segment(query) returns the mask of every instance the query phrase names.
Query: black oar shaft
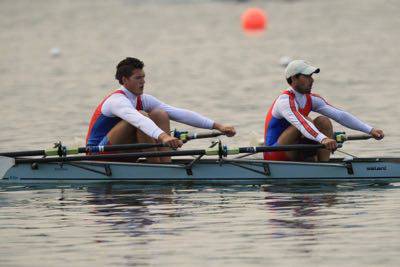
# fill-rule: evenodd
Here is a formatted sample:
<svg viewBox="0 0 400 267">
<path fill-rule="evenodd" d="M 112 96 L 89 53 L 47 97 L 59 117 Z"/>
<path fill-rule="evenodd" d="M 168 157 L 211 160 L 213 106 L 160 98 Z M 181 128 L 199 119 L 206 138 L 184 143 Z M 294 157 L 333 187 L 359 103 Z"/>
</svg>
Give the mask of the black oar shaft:
<svg viewBox="0 0 400 267">
<path fill-rule="evenodd" d="M 135 144 L 125 144 L 115 145 L 95 146 L 91 146 L 79 148 L 78 151 L 80 153 L 90 153 L 105 152 L 120 151 L 134 149 L 143 149 L 159 147 L 165 147 L 169 146 L 167 144 L 159 143 L 154 144 L 148 143 L 139 143 Z"/>
<path fill-rule="evenodd" d="M 22 158 L 16 159 L 16 163 L 35 163 L 66 162 L 88 160 L 122 160 L 133 159 L 143 157 L 147 158 L 154 157 L 184 156 L 205 155 L 219 155 L 220 157 L 243 153 L 255 153 L 273 151 L 297 151 L 314 150 L 324 148 L 324 145 L 316 144 L 318 145 L 290 145 L 276 146 L 254 147 L 228 148 L 222 146 L 217 149 L 184 150 L 178 151 L 158 151 L 126 153 L 110 154 L 103 154 L 80 156 L 59 157 L 39 158 Z"/>
<path fill-rule="evenodd" d="M 245 147 L 239 148 L 239 153 L 257 153 L 261 152 L 280 151 L 300 151 L 315 150 L 323 148 L 325 148 L 325 146 L 321 144 L 314 144 L 316 145 L 310 144 L 300 144 L 298 145 L 284 145 L 274 146 L 254 147 Z"/>
<path fill-rule="evenodd" d="M 72 148 L 62 147 L 61 149 L 57 148 L 45 150 L 17 151 L 19 152 L 4 152 L 0 153 L 0 156 L 13 157 L 17 157 L 40 156 L 64 156 L 73 154 L 84 153 L 91 153 L 106 152 L 127 150 L 136 149 L 142 149 L 158 147 L 165 147 L 169 145 L 158 143 L 138 143 L 136 144 L 126 144 L 116 145 L 94 146 L 82 147 L 76 148 Z"/>
<path fill-rule="evenodd" d="M 60 142 L 55 148 L 46 150 L 19 151 L 15 152 L 4 152 L 0 153 L 0 156 L 13 157 L 43 156 L 64 156 L 82 153 L 95 153 L 102 152 L 123 151 L 135 149 L 142 149 L 162 147 L 168 147 L 168 144 L 157 144 L 145 143 L 129 144 L 113 145 L 97 146 L 93 146 L 74 148 L 69 148 L 62 146 Z M 191 140 L 196 139 L 217 137 L 224 134 L 220 132 L 202 133 L 197 134 L 193 132 L 189 134 L 185 132 L 184 134 L 179 133 L 178 138 L 185 142 Z"/>
<path fill-rule="evenodd" d="M 39 158 L 20 158 L 15 160 L 16 163 L 39 163 L 62 162 L 66 162 L 88 160 L 111 160 L 115 159 L 117 160 L 126 159 L 130 159 L 144 157 L 148 158 L 149 157 L 157 157 L 178 156 L 201 155 L 206 155 L 206 150 L 183 150 L 181 151 L 166 151 L 144 152 L 125 153 L 111 154 L 102 154 L 82 156 L 59 157 Z"/>
<path fill-rule="evenodd" d="M 28 151 L 10 152 L 4 152 L 0 153 L 0 156 L 10 157 L 14 157 L 31 156 L 38 156 L 45 155 L 45 150 L 31 150 L 33 151 Z"/>
<path fill-rule="evenodd" d="M 354 140 L 367 140 L 373 138 L 371 135 L 367 134 L 360 134 L 358 135 L 348 135 L 346 138 L 347 141 Z"/>
</svg>

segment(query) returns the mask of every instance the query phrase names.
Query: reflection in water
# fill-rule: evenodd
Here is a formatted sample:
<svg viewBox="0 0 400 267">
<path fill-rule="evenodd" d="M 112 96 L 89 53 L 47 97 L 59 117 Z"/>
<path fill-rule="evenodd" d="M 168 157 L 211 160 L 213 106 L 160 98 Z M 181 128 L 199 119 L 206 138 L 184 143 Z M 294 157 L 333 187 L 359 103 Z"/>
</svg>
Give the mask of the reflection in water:
<svg viewBox="0 0 400 267">
<path fill-rule="evenodd" d="M 232 205 L 237 197 L 225 197 L 224 193 L 230 192 L 234 194 L 246 191 L 258 191 L 268 193 L 264 198 L 269 211 L 273 211 L 275 215 L 268 222 L 278 231 L 272 235 L 278 238 L 297 236 L 315 236 L 315 229 L 326 227 L 327 222 L 317 219 L 322 216 L 329 215 L 329 208 L 339 204 L 343 205 L 352 201 L 350 197 L 338 199 L 338 194 L 357 190 L 370 189 L 372 185 L 354 184 L 327 184 L 323 185 L 309 184 L 285 185 L 271 184 L 258 187 L 202 188 L 189 188 L 159 187 L 153 186 L 145 188 L 137 187 L 127 184 L 107 184 L 87 187 L 85 189 L 89 194 L 84 201 L 79 204 L 91 206 L 91 214 L 98 216 L 96 223 L 110 225 L 115 230 L 133 236 L 139 236 L 146 233 L 146 227 L 156 223 L 165 217 L 185 217 L 188 207 L 193 208 L 211 204 L 217 205 L 219 209 L 224 209 Z M 195 198 L 191 199 L 188 194 L 194 194 L 202 192 L 214 193 L 212 203 L 205 203 Z M 68 194 L 62 191 L 60 200 L 68 201 Z M 172 232 L 168 233 L 168 229 L 163 229 L 162 234 L 175 234 Z M 391 186 L 382 186 L 379 188 L 386 188 Z"/>
<path fill-rule="evenodd" d="M 302 242 L 292 250 L 304 254 L 309 254 L 316 248 L 319 240 L 324 233 L 324 229 L 335 229 L 344 225 L 337 225 L 334 219 L 336 215 L 332 208 L 336 205 L 356 204 L 352 196 L 347 194 L 351 192 L 366 190 L 372 190 L 376 188 L 383 189 L 392 188 L 392 185 L 348 184 L 304 184 L 282 185 L 277 184 L 263 185 L 260 190 L 266 193 L 265 202 L 267 209 L 274 212 L 272 217 L 268 220 L 273 230 L 272 237 L 280 239 L 285 238 L 290 240 L 292 238 L 300 238 Z M 361 226 L 351 225 L 343 226 L 352 228 Z M 356 192 L 355 197 L 361 193 Z M 326 218 L 333 218 L 331 220 Z"/>
<path fill-rule="evenodd" d="M 151 225 L 156 222 L 156 214 L 152 211 L 151 206 L 169 205 L 174 203 L 174 193 L 173 188 L 161 188 L 139 189 L 135 189 L 131 187 L 126 187 L 116 184 L 108 184 L 103 186 L 87 187 L 87 192 L 91 194 L 83 204 L 92 206 L 91 213 L 99 217 L 96 223 L 111 225 L 113 229 L 132 236 L 138 236 L 143 235 L 146 227 Z M 168 214 L 168 216 L 175 216 L 178 211 L 173 210 L 172 214 Z"/>
<path fill-rule="evenodd" d="M 226 264 L 226 259 L 234 259 L 243 267 L 255 262 L 285 262 L 284 266 L 294 266 L 293 258 L 322 260 L 318 255 L 329 255 L 332 251 L 349 250 L 358 257 L 366 252 L 375 258 L 384 256 L 373 254 L 376 249 L 365 246 L 358 250 L 353 248 L 361 246 L 357 241 L 361 236 L 370 242 L 394 233 L 392 226 L 390 231 L 382 231 L 382 225 L 399 223 L 395 215 L 373 223 L 368 222 L 385 204 L 381 203 L 382 198 L 390 193 L 388 189 L 396 186 L 373 187 L 362 185 L 282 185 L 270 184 L 260 187 L 243 186 L 231 187 L 142 187 L 129 184 L 106 184 L 75 187 L 55 188 L 51 186 L 43 187 L 0 188 L 0 234 L 10 239 L 0 256 L 9 255 L 17 245 L 24 251 L 31 251 L 30 257 L 44 255 L 55 263 L 60 264 L 59 258 L 75 258 L 90 255 L 113 266 L 113 259 L 121 259 L 130 265 L 160 265 L 168 261 L 170 266 L 206 265 L 210 256 L 217 267 Z M 21 259 L 20 255 L 7 258 L 17 262 Z M 393 214 L 394 209 L 389 207 L 384 214 Z M 45 254 L 51 248 L 54 254 Z"/>
<path fill-rule="evenodd" d="M 230 197 L 225 196 L 226 192 L 232 194 L 249 191 L 251 192 L 258 191 L 258 187 L 247 187 L 239 186 L 212 188 L 197 186 L 192 187 L 180 186 L 176 187 L 166 186 L 149 186 L 147 187 L 137 186 L 127 183 L 112 183 L 99 185 L 92 185 L 85 187 L 79 189 L 88 193 L 82 201 L 77 204 L 90 207 L 90 214 L 97 216 L 95 224 L 103 224 L 111 227 L 111 231 L 116 231 L 134 237 L 142 236 L 148 234 L 176 235 L 180 228 L 176 226 L 169 228 L 160 226 L 163 222 L 172 220 L 176 217 L 180 217 L 180 220 L 185 220 L 196 212 L 205 209 L 211 217 L 213 213 L 220 213 L 234 205 L 233 201 L 239 197 L 234 195 Z M 69 194 L 74 197 L 74 191 L 61 189 L 59 201 L 70 203 L 74 200 L 69 198 Z M 156 223 L 149 233 L 149 227 Z"/>
<path fill-rule="evenodd" d="M 300 253 L 309 254 L 312 250 L 308 245 L 316 242 L 318 238 L 317 234 L 315 230 L 319 227 L 318 220 L 314 220 L 313 217 L 317 217 L 322 206 L 331 206 L 336 203 L 337 187 L 333 185 L 329 186 L 301 185 L 265 185 L 260 189 L 269 194 L 265 196 L 267 208 L 275 212 L 275 216 L 268 221 L 273 227 L 274 231 L 272 235 L 275 238 L 305 237 L 303 246 L 298 246 L 294 249 Z M 318 193 L 322 191 L 324 193 Z"/>
</svg>

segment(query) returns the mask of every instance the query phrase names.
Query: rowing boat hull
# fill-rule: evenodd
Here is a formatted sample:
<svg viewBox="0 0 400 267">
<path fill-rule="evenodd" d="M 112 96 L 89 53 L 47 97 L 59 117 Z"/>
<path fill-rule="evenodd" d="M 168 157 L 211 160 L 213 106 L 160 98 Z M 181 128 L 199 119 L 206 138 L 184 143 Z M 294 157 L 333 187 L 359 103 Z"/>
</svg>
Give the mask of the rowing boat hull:
<svg viewBox="0 0 400 267">
<path fill-rule="evenodd" d="M 164 164 L 93 162 L 44 163 L 38 164 L 17 164 L 9 168 L 1 179 L 2 183 L 21 183 L 25 184 L 36 183 L 55 183 L 60 184 L 85 183 L 119 182 L 127 182 L 141 184 L 222 184 L 249 185 L 258 185 L 270 182 L 321 182 L 360 181 L 380 183 L 400 182 L 400 163 L 398 159 L 378 159 L 359 159 L 345 162 L 340 160 L 334 160 L 328 163 L 282 162 L 257 160 L 225 159 L 221 161 L 212 159 L 200 160 L 189 167 L 190 160 L 178 160 L 170 164 Z"/>
</svg>

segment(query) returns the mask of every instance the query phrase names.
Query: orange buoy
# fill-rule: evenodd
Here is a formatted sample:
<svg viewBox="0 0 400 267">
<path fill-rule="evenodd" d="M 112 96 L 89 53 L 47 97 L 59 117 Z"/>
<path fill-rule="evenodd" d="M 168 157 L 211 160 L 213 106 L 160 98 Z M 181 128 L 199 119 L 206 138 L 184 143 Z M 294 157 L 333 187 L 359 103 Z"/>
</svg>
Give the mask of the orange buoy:
<svg viewBox="0 0 400 267">
<path fill-rule="evenodd" d="M 241 17 L 242 25 L 243 30 L 248 31 L 261 31 L 265 29 L 267 25 L 267 17 L 265 13 L 262 9 L 258 8 L 249 8 L 243 13 Z"/>
</svg>

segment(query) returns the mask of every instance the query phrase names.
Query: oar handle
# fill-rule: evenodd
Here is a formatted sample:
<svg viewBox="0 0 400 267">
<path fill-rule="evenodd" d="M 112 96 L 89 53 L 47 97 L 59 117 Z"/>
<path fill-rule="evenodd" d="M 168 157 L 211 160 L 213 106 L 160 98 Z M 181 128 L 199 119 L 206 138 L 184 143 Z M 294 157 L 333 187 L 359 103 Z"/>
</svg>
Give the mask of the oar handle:
<svg viewBox="0 0 400 267">
<path fill-rule="evenodd" d="M 373 138 L 371 135 L 367 134 L 363 134 L 347 135 L 343 132 L 341 133 L 335 133 L 335 139 L 338 143 L 342 143 L 346 141 L 361 140 L 367 140 Z"/>
<path fill-rule="evenodd" d="M 198 139 L 211 138 L 220 136 L 226 134 L 219 132 L 215 131 L 207 133 L 197 133 L 181 132 L 176 130 L 174 131 L 173 132 L 173 136 L 181 140 L 181 141 L 186 142 L 190 140 Z"/>
<path fill-rule="evenodd" d="M 210 133 L 195 133 L 188 135 L 188 136 L 187 140 L 200 139 L 216 137 L 223 135 L 226 135 L 223 133 L 214 131 Z"/>
</svg>

